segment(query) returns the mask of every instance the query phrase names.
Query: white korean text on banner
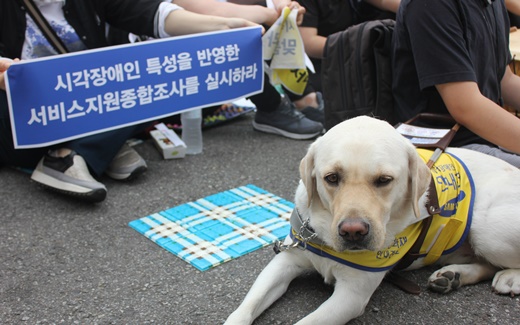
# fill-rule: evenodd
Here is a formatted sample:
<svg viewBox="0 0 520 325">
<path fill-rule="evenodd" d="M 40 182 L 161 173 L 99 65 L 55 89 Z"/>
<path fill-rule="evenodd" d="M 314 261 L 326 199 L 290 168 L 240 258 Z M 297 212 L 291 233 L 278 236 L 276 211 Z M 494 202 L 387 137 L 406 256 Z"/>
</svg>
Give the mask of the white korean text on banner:
<svg viewBox="0 0 520 325">
<path fill-rule="evenodd" d="M 8 69 L 6 83 L 15 148 L 42 147 L 97 133 L 164 117 L 186 110 L 222 104 L 263 91 L 262 31 L 260 27 L 246 28 L 141 42 L 133 44 L 86 51 L 15 63 Z"/>
</svg>

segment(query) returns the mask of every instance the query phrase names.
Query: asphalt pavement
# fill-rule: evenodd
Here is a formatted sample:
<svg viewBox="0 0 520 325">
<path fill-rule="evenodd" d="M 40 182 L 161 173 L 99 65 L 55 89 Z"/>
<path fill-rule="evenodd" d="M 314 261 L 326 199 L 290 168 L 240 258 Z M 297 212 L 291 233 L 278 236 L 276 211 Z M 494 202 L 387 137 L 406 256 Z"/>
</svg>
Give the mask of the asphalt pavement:
<svg viewBox="0 0 520 325">
<path fill-rule="evenodd" d="M 299 179 L 298 166 L 311 141 L 298 141 L 253 131 L 251 113 L 228 123 L 204 130 L 204 148 L 202 154 L 175 160 L 164 160 L 149 139 L 134 147 L 147 161 L 149 168 L 143 176 L 130 182 L 117 182 L 106 177 L 102 178 L 108 189 L 107 200 L 98 204 L 86 204 L 48 191 L 31 182 L 28 174 L 9 168 L 0 168 L 0 324 L 222 324 L 226 318 L 239 304 L 258 274 L 274 255 L 271 245 L 203 272 L 163 249 L 128 226 L 130 221 L 209 195 L 247 184 L 252 184 L 291 201 Z M 520 324 L 520 301 L 518 297 L 501 296 L 494 294 L 488 281 L 445 295 L 429 292 L 424 284 L 434 268 L 406 273 L 407 277 L 421 285 L 422 293 L 418 295 L 408 294 L 386 282 L 381 285 L 368 304 L 364 315 L 350 323 L 359 324 Z M 332 294 L 334 288 L 324 284 L 319 274 L 308 274 L 295 280 L 284 296 L 259 317 L 255 324 L 292 324 L 314 310 Z"/>
</svg>

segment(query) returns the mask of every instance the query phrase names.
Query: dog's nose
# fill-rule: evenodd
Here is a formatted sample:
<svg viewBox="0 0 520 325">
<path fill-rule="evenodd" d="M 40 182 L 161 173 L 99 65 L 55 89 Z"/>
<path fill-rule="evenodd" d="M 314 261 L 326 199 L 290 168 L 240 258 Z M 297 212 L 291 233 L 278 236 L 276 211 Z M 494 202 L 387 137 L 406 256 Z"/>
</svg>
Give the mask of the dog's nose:
<svg viewBox="0 0 520 325">
<path fill-rule="evenodd" d="M 344 238 L 347 241 L 353 242 L 357 242 L 363 240 L 365 236 L 369 233 L 369 224 L 361 220 L 345 220 L 340 223 L 338 227 L 338 231 L 340 236 Z"/>
</svg>

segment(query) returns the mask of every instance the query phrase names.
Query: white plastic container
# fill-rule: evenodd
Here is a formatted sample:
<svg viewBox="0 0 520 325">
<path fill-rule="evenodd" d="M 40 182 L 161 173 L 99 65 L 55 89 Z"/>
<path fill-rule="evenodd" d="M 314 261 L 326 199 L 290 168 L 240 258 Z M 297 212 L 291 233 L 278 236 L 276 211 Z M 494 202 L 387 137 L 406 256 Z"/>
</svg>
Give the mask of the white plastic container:
<svg viewBox="0 0 520 325">
<path fill-rule="evenodd" d="M 182 139 L 186 146 L 186 154 L 192 155 L 201 153 L 203 148 L 202 137 L 202 114 L 201 109 L 195 109 L 181 113 L 182 135 Z"/>
</svg>

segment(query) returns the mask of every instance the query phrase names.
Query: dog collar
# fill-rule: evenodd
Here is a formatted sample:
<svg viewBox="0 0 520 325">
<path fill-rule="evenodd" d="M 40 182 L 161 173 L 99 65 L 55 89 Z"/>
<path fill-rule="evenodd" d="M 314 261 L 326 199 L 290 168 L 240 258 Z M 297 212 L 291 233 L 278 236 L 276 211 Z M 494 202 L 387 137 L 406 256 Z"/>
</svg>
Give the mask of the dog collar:
<svg viewBox="0 0 520 325">
<path fill-rule="evenodd" d="M 310 219 L 303 220 L 299 211 L 295 208 L 292 213 L 290 219 L 290 224 L 292 229 L 297 230 L 298 237 L 304 242 L 308 243 L 309 242 L 313 242 L 319 244 L 323 243 L 318 237 L 317 233 L 314 230 L 310 225 Z"/>
<path fill-rule="evenodd" d="M 287 238 L 285 242 L 276 241 L 274 246 L 274 250 L 277 254 L 282 251 L 296 247 L 307 248 L 307 243 L 313 243 L 318 245 L 322 245 L 325 243 L 320 239 L 319 239 L 317 234 L 314 230 L 309 224 L 310 220 L 303 220 L 297 208 L 294 208 L 291 214 L 290 218 L 291 232 L 296 232 L 297 229 L 298 240 L 293 239 L 291 242 L 287 242 Z"/>
</svg>

